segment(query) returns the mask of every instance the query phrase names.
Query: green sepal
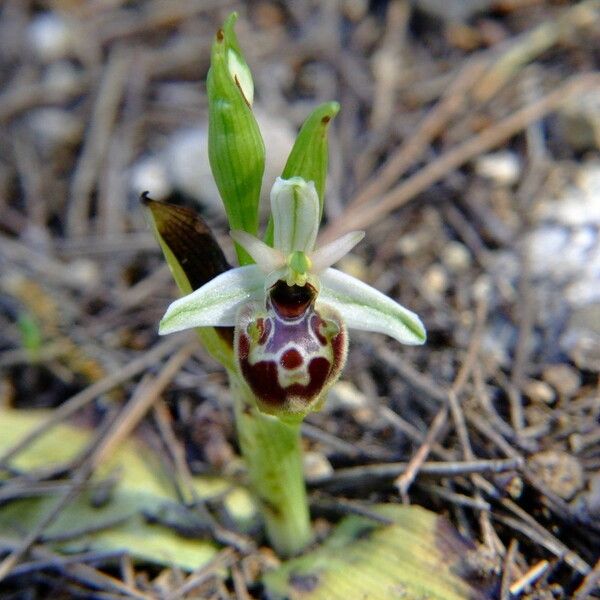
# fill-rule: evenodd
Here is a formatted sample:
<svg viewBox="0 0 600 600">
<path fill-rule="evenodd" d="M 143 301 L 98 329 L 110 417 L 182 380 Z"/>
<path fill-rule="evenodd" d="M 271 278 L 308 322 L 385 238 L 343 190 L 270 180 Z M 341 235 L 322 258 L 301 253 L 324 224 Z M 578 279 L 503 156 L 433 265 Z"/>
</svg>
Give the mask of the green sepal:
<svg viewBox="0 0 600 600">
<path fill-rule="evenodd" d="M 182 295 L 187 295 L 229 268 L 225 257 L 208 226 L 193 210 L 186 208 L 152 200 L 144 194 L 141 199 L 146 209 L 149 221 L 174 279 Z M 232 345 L 233 337 L 231 328 L 202 327 L 195 329 L 203 345 L 212 357 L 229 370 L 234 368 L 234 362 Z"/>
<path fill-rule="evenodd" d="M 234 30 L 237 14 L 233 12 L 225 22 L 223 28 L 218 31 L 212 47 L 210 68 L 207 77 L 207 89 L 209 104 L 209 159 L 213 175 L 223 201 L 231 229 L 241 229 L 256 236 L 258 228 L 258 213 L 261 187 L 265 164 L 265 147 L 257 122 L 250 106 L 251 98 L 245 98 L 239 78 L 232 76 L 230 57 L 234 53 L 239 67 L 243 70 L 247 81 L 251 81 L 251 76 L 239 47 Z M 235 245 L 240 265 L 251 264 L 252 260 L 242 248 Z"/>
<path fill-rule="evenodd" d="M 328 133 L 329 125 L 340 109 L 339 103 L 332 101 L 323 104 L 317 107 L 306 120 L 299 132 L 282 173 L 282 179 L 289 179 L 295 176 L 301 177 L 305 180 L 314 182 L 319 198 L 320 213 L 322 217 L 328 162 Z M 273 245 L 273 221 L 270 217 L 264 238 L 266 244 Z"/>
</svg>

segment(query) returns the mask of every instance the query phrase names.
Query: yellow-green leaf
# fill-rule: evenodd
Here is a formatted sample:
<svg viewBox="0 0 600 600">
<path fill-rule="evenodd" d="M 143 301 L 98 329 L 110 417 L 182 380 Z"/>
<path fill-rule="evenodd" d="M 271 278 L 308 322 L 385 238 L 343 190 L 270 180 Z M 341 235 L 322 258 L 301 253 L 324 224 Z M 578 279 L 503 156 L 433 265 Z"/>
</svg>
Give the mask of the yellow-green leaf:
<svg viewBox="0 0 600 600">
<path fill-rule="evenodd" d="M 351 598 L 374 600 L 483 600 L 485 596 L 482 590 L 469 581 L 468 554 L 472 549 L 443 517 L 419 507 L 387 504 L 375 506 L 374 511 L 392 521 L 392 525 L 382 525 L 366 518 L 354 516 L 345 518 L 322 546 L 303 556 L 286 562 L 279 568 L 267 574 L 264 579 L 269 598 L 273 600 L 347 600 Z"/>
<path fill-rule="evenodd" d="M 62 511 L 56 520 L 43 533 L 55 550 L 70 552 L 89 550 L 122 550 L 139 560 L 168 566 L 175 565 L 186 570 L 196 569 L 207 562 L 220 548 L 206 536 L 194 538 L 183 536 L 166 526 L 149 522 L 145 516 L 160 514 L 167 507 L 176 505 L 175 493 L 158 457 L 138 439 L 131 439 L 118 449 L 110 460 L 99 469 L 88 488 Z M 12 467 L 24 472 L 65 462 L 77 456 L 91 441 L 92 431 L 61 423 L 48 435 L 41 437 L 13 460 Z M 22 539 L 47 513 L 57 500 L 54 494 L 28 497 L 24 485 L 23 498 L 6 501 L 0 511 L 0 537 L 17 542 Z M 246 489 L 232 486 L 227 480 L 215 477 L 193 477 L 193 486 L 200 499 L 224 494 L 224 506 L 237 524 L 243 529 L 256 519 L 256 509 Z M 19 411 L 0 409 L 0 455 L 17 442 L 26 433 L 50 415 L 48 411 Z M 82 529 L 100 528 L 84 535 L 77 532 Z M 107 486 L 107 480 L 114 480 L 114 486 Z"/>
</svg>

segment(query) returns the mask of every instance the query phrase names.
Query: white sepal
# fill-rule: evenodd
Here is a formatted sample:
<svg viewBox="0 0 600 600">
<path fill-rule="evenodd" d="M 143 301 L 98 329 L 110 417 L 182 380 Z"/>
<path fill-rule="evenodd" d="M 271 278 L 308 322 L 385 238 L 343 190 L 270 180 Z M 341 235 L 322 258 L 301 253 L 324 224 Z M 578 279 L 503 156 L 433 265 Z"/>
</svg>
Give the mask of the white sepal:
<svg viewBox="0 0 600 600">
<path fill-rule="evenodd" d="M 231 230 L 230 235 L 233 240 L 243 247 L 265 273 L 269 273 L 279 268 L 285 264 L 285 258 L 281 252 L 271 247 L 256 237 L 242 230 Z"/>
<path fill-rule="evenodd" d="M 313 181 L 308 182 L 300 177 L 293 177 L 286 180 L 278 177 L 272 188 L 270 197 L 274 228 L 274 248 L 280 250 L 285 257 L 295 251 L 301 251 L 307 254 L 312 253 L 318 232 L 320 216 L 318 195 Z"/>
<path fill-rule="evenodd" d="M 159 334 L 163 335 L 189 328 L 215 326 L 234 326 L 237 312 L 240 306 L 249 302 L 258 301 L 264 298 L 264 287 L 265 275 L 257 265 L 249 265 L 226 271 L 213 279 L 194 292 L 175 301 L 169 306 L 159 326 Z"/>
<path fill-rule="evenodd" d="M 348 328 L 377 332 L 386 334 L 405 344 L 416 345 L 424 344 L 426 337 L 426 333 L 423 325 L 418 316 L 375 289 L 359 280 L 338 270 L 329 268 L 320 274 L 321 288 L 316 304 L 322 303 L 326 304 L 336 309 L 342 316 Z"/>
<path fill-rule="evenodd" d="M 351 251 L 353 247 L 357 244 L 364 238 L 365 231 L 353 231 L 324 246 L 320 247 L 311 255 L 312 269 L 312 273 L 318 273 L 331 266 Z"/>
</svg>

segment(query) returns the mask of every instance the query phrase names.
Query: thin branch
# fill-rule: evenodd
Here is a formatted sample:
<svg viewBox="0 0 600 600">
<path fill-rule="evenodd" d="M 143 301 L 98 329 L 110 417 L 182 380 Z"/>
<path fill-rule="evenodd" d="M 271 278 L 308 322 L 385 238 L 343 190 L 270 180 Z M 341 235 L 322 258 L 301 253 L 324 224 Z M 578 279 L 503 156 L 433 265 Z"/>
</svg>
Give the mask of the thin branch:
<svg viewBox="0 0 600 600">
<path fill-rule="evenodd" d="M 70 487 L 58 497 L 53 505 L 16 549 L 0 563 L 0 581 L 6 577 L 21 558 L 37 540 L 49 525 L 53 522 L 69 503 L 76 498 L 96 468 L 111 455 L 136 426 L 150 408 L 155 400 L 188 359 L 195 347 L 195 343 L 188 343 L 173 356 L 165 365 L 156 379 L 139 386 L 137 392 L 123 408 L 108 434 L 102 439 L 92 456 L 80 466 L 73 476 Z"/>
<path fill-rule="evenodd" d="M 182 343 L 182 336 L 174 336 L 164 340 L 138 358 L 131 361 L 127 365 L 81 391 L 55 409 L 45 421 L 35 427 L 16 444 L 5 452 L 0 458 L 0 467 L 7 467 L 10 460 L 23 451 L 38 438 L 47 433 L 57 424 L 67 419 L 97 397 L 120 385 L 159 362 L 163 357 L 171 353 L 176 347 Z M 183 339 L 189 339 L 191 335 L 183 335 Z"/>
<path fill-rule="evenodd" d="M 321 234 L 321 244 L 330 241 L 349 231 L 360 228 L 366 228 L 383 219 L 392 211 L 401 207 L 444 177 L 477 156 L 491 150 L 525 129 L 529 124 L 546 116 L 564 104 L 572 95 L 584 93 L 600 85 L 600 78 L 596 73 L 574 76 L 561 86 L 540 99 L 514 112 L 509 116 L 445 152 L 426 166 L 384 195 L 375 199 L 370 203 L 347 211 Z"/>
</svg>

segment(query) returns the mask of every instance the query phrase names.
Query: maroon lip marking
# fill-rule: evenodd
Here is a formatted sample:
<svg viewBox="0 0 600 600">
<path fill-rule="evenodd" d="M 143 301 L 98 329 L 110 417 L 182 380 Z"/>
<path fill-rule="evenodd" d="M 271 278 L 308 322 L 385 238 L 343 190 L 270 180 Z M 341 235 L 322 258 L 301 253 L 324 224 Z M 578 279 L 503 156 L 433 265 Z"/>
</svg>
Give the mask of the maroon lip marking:
<svg viewBox="0 0 600 600">
<path fill-rule="evenodd" d="M 311 359 L 309 367 L 309 372 L 311 376 L 311 380 L 315 382 L 320 382 L 321 388 L 326 382 L 331 370 L 331 363 L 326 358 L 322 357 L 318 357 Z"/>
<path fill-rule="evenodd" d="M 243 360 L 247 360 L 249 354 L 250 348 L 250 340 L 248 336 L 244 334 L 239 334 L 237 344 L 238 355 L 239 359 Z"/>
<path fill-rule="evenodd" d="M 298 350 L 291 348 L 283 353 L 281 357 L 281 365 L 286 369 L 291 370 L 299 367 L 303 364 L 303 360 L 302 356 Z"/>
<path fill-rule="evenodd" d="M 320 344 L 324 346 L 327 344 L 327 338 L 323 334 L 322 329 L 324 325 L 323 319 L 316 313 L 311 316 L 311 327 L 315 334 Z"/>
</svg>

